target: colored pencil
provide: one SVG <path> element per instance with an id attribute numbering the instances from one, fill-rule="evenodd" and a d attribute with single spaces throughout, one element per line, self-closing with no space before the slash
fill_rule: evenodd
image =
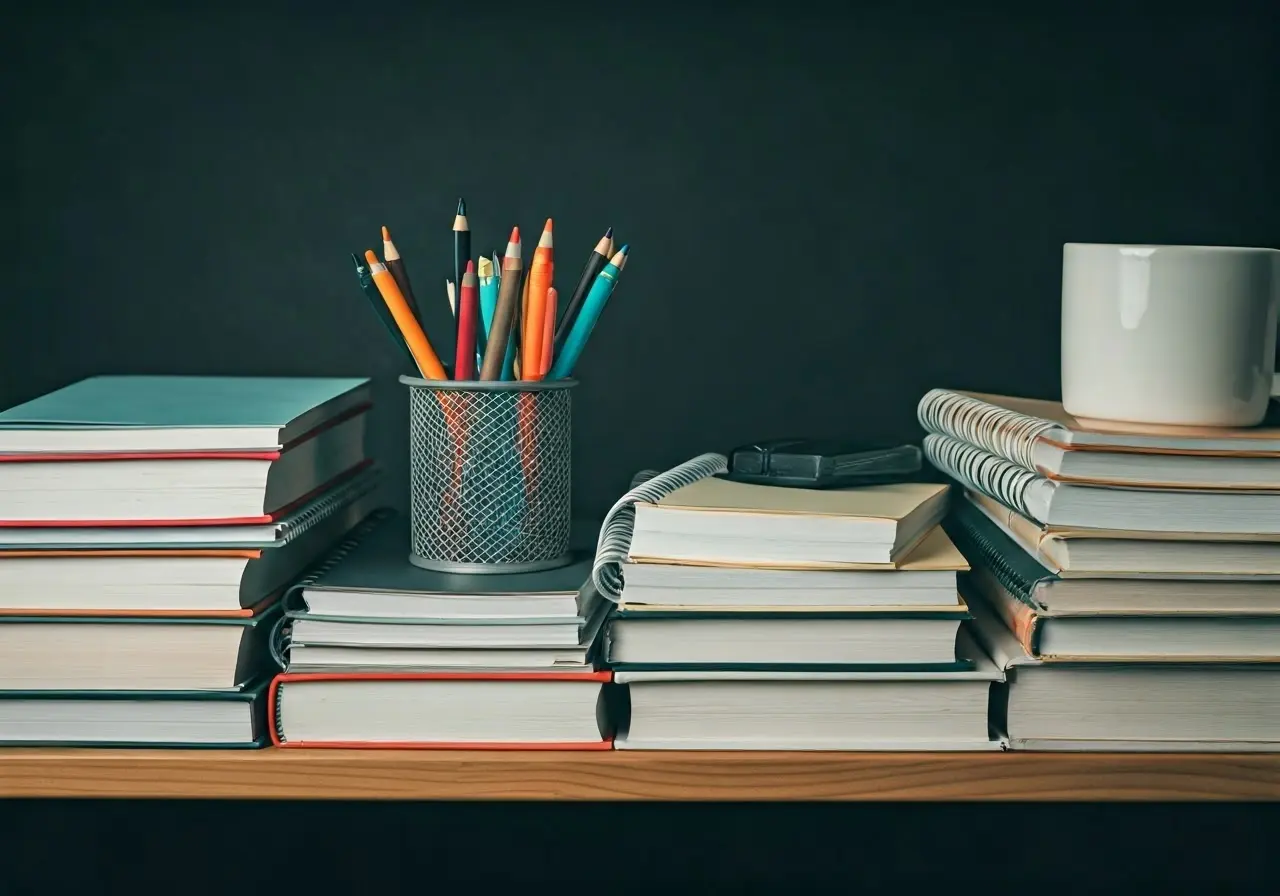
<path id="1" fill-rule="evenodd" d="M 372 250 L 366 250 L 365 259 L 369 266 L 372 278 L 397 325 L 424 379 L 444 380 L 448 377 L 438 357 L 409 306 L 393 276 Z"/>
<path id="2" fill-rule="evenodd" d="M 538 379 L 544 379 L 549 371 L 553 356 L 553 331 L 555 323 L 558 300 L 558 292 L 555 287 L 550 287 L 547 292 L 547 307 L 544 319 L 544 331 L 542 341 L 542 351 Z"/>
<path id="3" fill-rule="evenodd" d="M 499 295 L 489 339 L 482 365 L 481 380 L 494 381 L 504 378 L 503 364 L 508 346 L 512 340 L 512 326 L 519 300 L 518 291 L 520 286 L 522 265 L 519 227 L 514 227 L 511 233 L 501 268 L 502 272 Z"/>
<path id="4" fill-rule="evenodd" d="M 547 313 L 547 294 L 552 285 L 554 270 L 554 254 L 553 221 L 549 218 L 546 222 L 531 261 L 528 278 L 529 284 L 523 324 L 522 380 L 538 380 L 543 372 L 542 349 Z"/>
<path id="5" fill-rule="evenodd" d="M 407 269 L 393 241 L 388 227 L 383 226 L 381 230 L 383 242 L 383 254 L 386 265 L 396 282 L 410 309 L 420 324 L 422 320 L 420 311 L 411 286 Z"/>
<path id="6" fill-rule="evenodd" d="M 561 379 L 570 376 L 596 323 L 616 286 L 617 280 L 627 258 L 628 246 L 624 245 L 601 271 L 591 288 L 561 353 L 556 356 L 548 373 L 548 378 Z"/>
<path id="7" fill-rule="evenodd" d="M 362 292 L 380 320 L 394 343 L 410 362 L 414 364 L 414 358 L 396 324 L 387 306 L 373 281 L 372 274 L 367 264 L 352 252 L 351 256 Z"/>
<path id="8" fill-rule="evenodd" d="M 613 254 L 613 228 L 609 227 L 588 257 L 576 286 L 568 302 L 565 306 L 554 337 L 554 350 L 557 355 L 562 351 L 565 342 L 590 288 Z"/>
<path id="9" fill-rule="evenodd" d="M 453 227 L 454 247 L 454 275 L 453 282 L 460 285 L 462 275 L 468 262 L 471 258 L 471 235 L 466 214 L 466 206 L 463 198 L 459 198 Z M 457 317 L 455 313 L 455 337 L 457 328 Z"/>
<path id="10" fill-rule="evenodd" d="M 455 355 L 455 379 L 461 381 L 473 381 L 476 377 L 476 342 L 479 323 L 479 295 L 478 280 L 473 262 L 468 259 L 459 288 L 457 304 L 458 308 L 458 337 Z"/>

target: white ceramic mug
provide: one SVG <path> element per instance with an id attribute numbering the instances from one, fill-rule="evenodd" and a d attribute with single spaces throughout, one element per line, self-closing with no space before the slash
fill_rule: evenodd
<path id="1" fill-rule="evenodd" d="M 1061 374 L 1064 408 L 1074 416 L 1093 420 L 1191 426 L 1251 426 L 1260 423 L 1266 413 L 1274 375 L 1277 319 L 1280 302 L 1280 249 L 1067 243 L 1063 249 Z"/>

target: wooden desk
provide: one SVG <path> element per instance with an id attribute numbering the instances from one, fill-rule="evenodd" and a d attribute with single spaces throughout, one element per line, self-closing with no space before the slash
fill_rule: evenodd
<path id="1" fill-rule="evenodd" d="M 244 751 L 148 751 L 41 749 L 0 749 L 0 798 L 145 798 L 351 800 L 498 800 L 821 801 L 832 800 L 909 801 L 1280 801 L 1280 754 L 884 753 L 511 752 L 278 750 Z"/>

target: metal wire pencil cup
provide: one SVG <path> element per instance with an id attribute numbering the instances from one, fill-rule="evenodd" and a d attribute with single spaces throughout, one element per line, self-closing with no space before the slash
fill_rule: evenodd
<path id="1" fill-rule="evenodd" d="M 554 568 L 570 562 L 571 480 L 571 390 L 576 380 L 533 382 L 467 382 L 437 381 L 400 376 L 409 391 L 410 505 L 410 562 L 422 568 L 455 573 L 518 573 Z"/>

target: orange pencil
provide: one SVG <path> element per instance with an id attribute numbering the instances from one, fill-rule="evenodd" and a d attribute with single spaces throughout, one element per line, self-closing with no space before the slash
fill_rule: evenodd
<path id="1" fill-rule="evenodd" d="M 557 316 L 558 292 L 554 286 L 547 290 L 547 305 L 545 317 L 545 323 L 541 345 L 542 349 L 541 362 L 538 379 L 545 379 L 550 368 L 553 356 L 553 337 L 555 324 Z"/>
<path id="2" fill-rule="evenodd" d="M 365 256 L 372 278 L 403 336 L 418 369 L 424 379 L 447 380 L 447 375 L 438 357 L 409 306 L 393 276 L 372 250 L 366 250 Z"/>
<path id="3" fill-rule="evenodd" d="M 554 257 L 553 222 L 548 218 L 531 261 L 529 276 L 529 292 L 524 323 L 524 338 L 525 352 L 522 358 L 522 379 L 535 380 L 540 378 L 543 367 L 543 334 L 546 328 L 547 308 L 547 294 L 553 283 Z"/>

